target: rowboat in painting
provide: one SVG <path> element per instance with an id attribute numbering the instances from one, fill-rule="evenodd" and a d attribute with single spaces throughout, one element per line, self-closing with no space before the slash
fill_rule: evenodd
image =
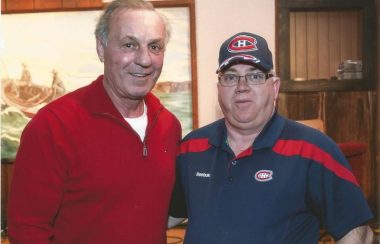
<path id="1" fill-rule="evenodd" d="M 58 76 L 58 73 L 53 69 L 53 79 L 51 87 L 36 84 L 32 82 L 31 76 L 25 65 L 20 78 L 21 79 L 3 79 L 2 82 L 3 99 L 5 103 L 9 106 L 16 107 L 21 111 L 28 117 L 33 117 L 36 112 L 42 107 L 53 100 L 63 95 L 66 91 L 64 87 L 63 83 Z"/>

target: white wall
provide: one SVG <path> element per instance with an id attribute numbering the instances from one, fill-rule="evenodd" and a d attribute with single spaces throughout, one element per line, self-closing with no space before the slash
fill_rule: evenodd
<path id="1" fill-rule="evenodd" d="M 225 40 L 236 33 L 244 31 L 256 33 L 264 37 L 267 41 L 272 53 L 274 59 L 275 55 L 275 0 L 195 0 L 197 60 L 198 82 L 198 115 L 200 127 L 212 122 L 219 116 L 219 106 L 217 100 L 217 92 L 216 87 L 217 77 L 215 72 L 218 65 L 218 56 L 220 45 Z"/>

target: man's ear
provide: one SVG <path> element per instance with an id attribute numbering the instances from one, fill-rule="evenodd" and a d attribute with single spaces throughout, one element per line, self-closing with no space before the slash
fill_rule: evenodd
<path id="1" fill-rule="evenodd" d="M 104 48 L 103 44 L 104 45 L 102 41 L 101 40 L 97 38 L 96 41 L 96 47 L 98 56 L 100 61 L 103 62 L 104 62 Z"/>
<path id="2" fill-rule="evenodd" d="M 280 86 L 281 82 L 280 78 L 275 76 L 274 78 L 273 76 L 274 82 L 273 80 L 273 84 L 275 95 L 275 100 L 277 100 L 279 95 L 280 90 Z"/>

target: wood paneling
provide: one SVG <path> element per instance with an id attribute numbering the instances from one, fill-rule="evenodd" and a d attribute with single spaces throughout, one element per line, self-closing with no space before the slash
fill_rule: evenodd
<path id="1" fill-rule="evenodd" d="M 320 100 L 320 94 L 316 92 L 312 92 L 308 93 L 294 93 L 288 94 L 280 93 L 280 97 L 278 103 L 278 107 L 279 113 L 289 118 L 296 120 L 305 120 L 314 119 L 318 118 L 323 119 L 321 115 L 322 114 L 321 110 L 321 106 L 319 106 Z"/>
<path id="2" fill-rule="evenodd" d="M 373 133 L 372 135 L 371 115 L 375 111 L 371 111 L 372 97 L 371 92 L 331 92 L 326 94 L 325 104 L 326 116 L 326 122 L 327 132 L 338 142 L 364 142 L 369 147 L 365 154 L 363 163 L 362 163 L 364 178 L 363 176 L 362 187 L 363 191 L 369 196 L 371 191 L 370 186 L 370 167 L 375 155 L 371 155 L 370 145 L 372 145 L 372 141 Z"/>
<path id="3" fill-rule="evenodd" d="M 65 8 L 79 8 L 94 7 L 98 7 L 102 6 L 102 1 L 100 0 L 64 0 L 62 3 L 62 7 Z"/>
<path id="4" fill-rule="evenodd" d="M 327 37 L 326 39 L 326 35 L 328 32 L 328 24 L 329 20 L 327 12 L 321 12 L 317 14 L 317 29 L 318 37 L 317 35 L 318 45 L 317 43 L 318 56 L 316 66 L 317 71 L 318 69 L 318 78 L 321 77 L 329 77 L 329 69 L 330 63 L 328 58 L 329 54 L 329 51 L 327 47 L 329 46 L 329 41 Z"/>
<path id="5" fill-rule="evenodd" d="M 42 0 L 34 0 L 34 8 L 37 9 L 42 9 L 40 10 L 49 9 L 57 9 L 62 8 L 62 1 L 60 0 L 48 0 L 50 1 Z"/>
<path id="6" fill-rule="evenodd" d="M 5 224 L 6 226 L 7 216 L 7 206 L 8 198 L 12 176 L 13 170 L 13 163 L 11 162 L 2 163 L 4 162 L 1 163 L 1 217 L 2 231 Z"/>
<path id="7" fill-rule="evenodd" d="M 1 13 L 9 13 L 30 12 L 49 11 L 72 10 L 78 10 L 93 9 L 102 8 L 104 5 L 102 0 L 1 0 L 6 3 L 2 5 Z M 189 6 L 192 10 L 194 7 L 194 0 L 150 0 L 155 7 L 177 7 Z"/>
<path id="8" fill-rule="evenodd" d="M 306 19 L 306 13 L 304 12 L 296 12 L 295 15 L 295 29 L 294 33 L 295 47 L 296 49 L 294 53 L 295 55 L 295 70 L 294 79 L 299 78 L 303 79 L 307 79 L 307 64 L 306 66 L 307 60 L 307 37 L 305 34 L 307 30 Z"/>
<path id="9" fill-rule="evenodd" d="M 295 14 L 290 14 L 289 17 L 289 23 L 290 27 L 289 30 L 290 34 L 289 35 L 294 38 L 290 38 L 290 51 L 289 49 L 290 55 L 290 69 L 291 77 L 295 77 L 296 75 L 296 46 L 295 33 L 296 27 L 295 23 L 296 17 L 295 19 Z"/>
<path id="10" fill-rule="evenodd" d="M 103 4 L 102 0 L 44 0 L 5 0 L 2 6 L 2 12 L 8 13 L 25 12 L 51 11 L 52 10 L 57 11 L 61 10 L 74 9 L 79 9 L 77 10 L 92 8 L 102 8 Z"/>
<path id="11" fill-rule="evenodd" d="M 33 10 L 34 8 L 34 0 L 5 0 L 6 2 L 6 10 L 9 11 L 26 10 Z"/>
<path id="12" fill-rule="evenodd" d="M 380 243 L 380 182 L 380 100 L 379 96 L 380 92 L 380 68 L 376 68 L 376 76 L 378 83 L 376 90 L 377 92 L 377 101 L 374 105 L 377 112 L 374 117 L 374 126 L 375 138 L 372 147 L 375 152 L 376 163 L 372 166 L 373 177 L 372 181 L 374 197 L 373 200 L 377 225 L 376 223 L 377 228 L 375 233 L 377 233 L 376 238 L 374 238 L 374 243 Z M 380 67 L 380 0 L 376 0 L 376 5 L 375 9 L 376 9 L 377 22 L 376 24 L 377 38 L 375 38 L 376 46 L 374 50 L 376 54 L 376 58 L 375 67 Z"/>
<path id="13" fill-rule="evenodd" d="M 328 40 L 328 46 L 325 48 L 328 48 L 329 52 L 328 58 L 329 62 L 329 76 L 327 77 L 322 77 L 320 78 L 326 79 L 330 79 L 335 76 L 337 76 L 337 72 L 338 64 L 341 62 L 340 57 L 340 22 L 339 13 L 333 12 L 329 12 L 328 15 L 329 19 L 328 26 L 328 33 L 321 33 L 321 35 L 324 35 Z"/>
<path id="14" fill-rule="evenodd" d="M 362 24 L 361 16 L 359 11 L 303 11 L 290 12 L 290 41 L 291 79 L 298 80 L 336 79 L 338 64 L 346 60 L 354 60 L 361 59 L 361 22 Z"/>
<path id="15" fill-rule="evenodd" d="M 307 53 L 306 58 L 307 63 L 306 66 L 306 70 L 308 79 L 318 79 L 319 77 L 317 63 L 318 65 L 318 56 L 319 58 L 318 51 L 319 53 L 318 44 L 318 14 L 315 12 L 307 12 L 306 15 L 306 37 L 307 35 L 306 42 L 306 47 L 307 45 L 306 52 Z"/>
<path id="16" fill-rule="evenodd" d="M 354 54 L 354 49 L 356 50 L 359 48 L 352 45 L 353 42 L 357 43 L 357 39 L 358 39 L 357 33 L 353 33 L 355 32 L 353 27 L 358 25 L 356 20 L 354 24 L 352 13 L 349 12 L 345 14 L 340 14 L 340 21 L 339 25 L 341 28 L 339 29 L 340 33 L 339 32 L 340 38 L 340 44 L 339 42 L 341 56 L 340 54 L 341 61 L 342 60 L 355 59 Z"/>

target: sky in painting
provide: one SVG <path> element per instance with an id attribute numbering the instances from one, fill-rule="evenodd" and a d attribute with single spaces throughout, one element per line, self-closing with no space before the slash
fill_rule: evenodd
<path id="1" fill-rule="evenodd" d="M 52 79 L 52 71 L 56 70 L 69 91 L 89 83 L 102 73 L 103 65 L 98 59 L 95 46 L 94 30 L 100 11 L 77 11 L 69 12 L 35 13 L 2 15 L 0 19 L 0 78 L 19 79 L 23 63 L 26 64 L 31 73 L 33 83 L 50 86 Z M 159 8 L 168 18 L 172 28 L 172 37 L 166 50 L 164 67 L 159 81 L 171 81 L 175 82 L 186 81 L 191 81 L 190 50 L 189 15 L 187 8 Z"/>

